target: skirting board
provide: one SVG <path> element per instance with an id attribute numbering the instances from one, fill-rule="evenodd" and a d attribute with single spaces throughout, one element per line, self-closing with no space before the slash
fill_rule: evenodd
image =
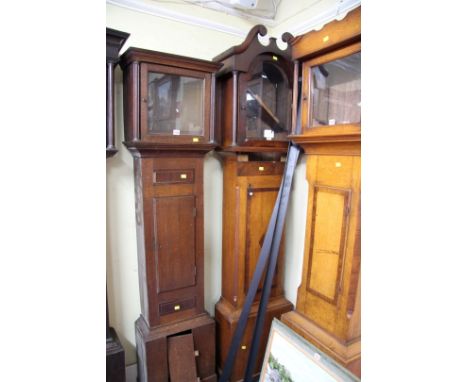
<path id="1" fill-rule="evenodd" d="M 137 363 L 129 365 L 126 368 L 126 382 L 136 382 L 137 380 Z"/>

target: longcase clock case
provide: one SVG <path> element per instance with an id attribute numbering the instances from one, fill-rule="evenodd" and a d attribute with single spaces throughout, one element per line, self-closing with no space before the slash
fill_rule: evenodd
<path id="1" fill-rule="evenodd" d="M 188 380 L 215 381 L 215 323 L 204 310 L 203 177 L 204 154 L 215 147 L 212 118 L 214 74 L 220 65 L 206 61 L 140 49 L 130 48 L 122 57 L 122 66 L 124 73 L 125 144 L 134 157 L 135 201 L 137 232 L 140 295 L 142 312 L 136 323 L 136 333 L 139 382 Z"/>
<path id="2" fill-rule="evenodd" d="M 266 35 L 266 27 L 258 25 L 252 29 L 242 44 L 231 48 L 213 59 L 223 65 L 217 74 L 216 89 L 216 127 L 220 142 L 219 154 L 223 162 L 223 226 L 222 295 L 215 309 L 217 329 L 218 371 L 222 370 L 254 271 L 284 172 L 284 156 L 287 150 L 288 136 L 291 132 L 291 114 L 293 65 L 290 59 L 290 46 L 285 50 L 279 49 L 273 37 L 267 46 L 260 43 L 257 37 Z M 271 321 L 292 309 L 292 304 L 283 297 L 284 252 L 282 244 L 266 315 L 265 325 L 261 339 L 260 354 L 265 350 Z M 250 314 L 246 330 L 232 371 L 231 380 L 238 381 L 243 379 L 252 336 L 258 311 L 262 285 L 261 283 Z M 254 371 L 255 375 L 260 372 L 262 357 L 260 356 Z M 283 39 L 289 41 L 287 34 Z"/>
<path id="3" fill-rule="evenodd" d="M 360 209 L 361 154 L 360 95 L 360 49 L 360 7 L 347 15 L 343 20 L 332 22 L 319 31 L 300 36 L 293 43 L 292 54 L 297 66 L 302 68 L 302 90 L 295 89 L 302 101 L 301 134 L 292 137 L 293 141 L 302 146 L 306 155 L 306 174 L 309 187 L 306 230 L 301 284 L 298 290 L 296 309 L 282 316 L 282 321 L 355 374 L 360 376 L 361 349 L 360 304 L 360 242 L 361 238 Z"/>

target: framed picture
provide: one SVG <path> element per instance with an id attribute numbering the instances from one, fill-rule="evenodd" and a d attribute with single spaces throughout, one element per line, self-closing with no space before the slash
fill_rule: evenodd
<path id="1" fill-rule="evenodd" d="M 260 377 L 259 382 L 334 382 L 339 381 L 343 382 L 356 381 L 361 381 L 355 376 L 296 333 L 277 319 L 273 319 Z"/>

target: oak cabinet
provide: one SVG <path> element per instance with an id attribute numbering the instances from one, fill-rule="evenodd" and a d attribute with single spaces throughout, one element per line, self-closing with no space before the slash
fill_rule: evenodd
<path id="1" fill-rule="evenodd" d="M 220 54 L 214 60 L 223 64 L 216 76 L 216 129 L 221 147 L 218 151 L 223 161 L 223 226 L 222 295 L 215 309 L 217 329 L 218 369 L 222 370 L 244 303 L 256 265 L 280 186 L 284 170 L 283 156 L 287 149 L 288 136 L 291 132 L 291 115 L 293 66 L 290 56 L 290 47 L 283 51 L 278 48 L 274 39 L 270 39 L 269 46 L 261 45 L 256 37 L 267 34 L 264 26 L 255 26 L 250 32 L 243 43 Z M 266 310 L 266 318 L 260 342 L 259 355 L 264 353 L 272 320 L 291 310 L 293 306 L 283 295 L 284 251 L 282 242 L 270 297 Z M 251 310 L 244 336 L 233 367 L 231 381 L 238 381 L 243 379 L 261 296 L 264 274 Z M 262 360 L 260 355 L 253 374 L 259 374 Z M 287 35 L 283 39 L 289 41 Z"/>
<path id="2" fill-rule="evenodd" d="M 134 159 L 135 201 L 138 254 L 139 287 L 142 313 L 136 324 L 136 334 L 139 382 L 164 382 L 198 378 L 202 381 L 215 381 L 215 322 L 204 309 L 204 272 L 203 169 L 204 155 L 216 146 L 214 142 L 212 107 L 213 100 L 214 74 L 220 65 L 211 62 L 140 49 L 130 48 L 123 56 L 125 142 Z"/>
<path id="3" fill-rule="evenodd" d="M 360 305 L 360 260 L 361 220 L 360 216 L 361 192 L 360 62 L 360 12 L 359 8 L 350 13 L 341 21 L 332 22 L 319 31 L 297 38 L 293 50 L 293 55 L 302 69 L 302 88 L 300 92 L 302 102 L 301 133 L 290 137 L 303 148 L 306 156 L 306 172 L 308 187 L 307 219 L 301 284 L 298 290 L 296 309 L 282 316 L 282 321 L 355 374 L 360 376 L 361 346 Z"/>

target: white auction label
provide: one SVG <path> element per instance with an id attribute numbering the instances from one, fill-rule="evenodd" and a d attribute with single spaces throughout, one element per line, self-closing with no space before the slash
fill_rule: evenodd
<path id="1" fill-rule="evenodd" d="M 180 130 L 178 129 L 173 129 L 173 135 L 180 135 Z"/>
<path id="2" fill-rule="evenodd" d="M 263 134 L 265 139 L 270 140 L 272 140 L 274 137 L 274 131 L 270 129 L 266 129 L 265 131 L 264 129 L 264 134 Z"/>

